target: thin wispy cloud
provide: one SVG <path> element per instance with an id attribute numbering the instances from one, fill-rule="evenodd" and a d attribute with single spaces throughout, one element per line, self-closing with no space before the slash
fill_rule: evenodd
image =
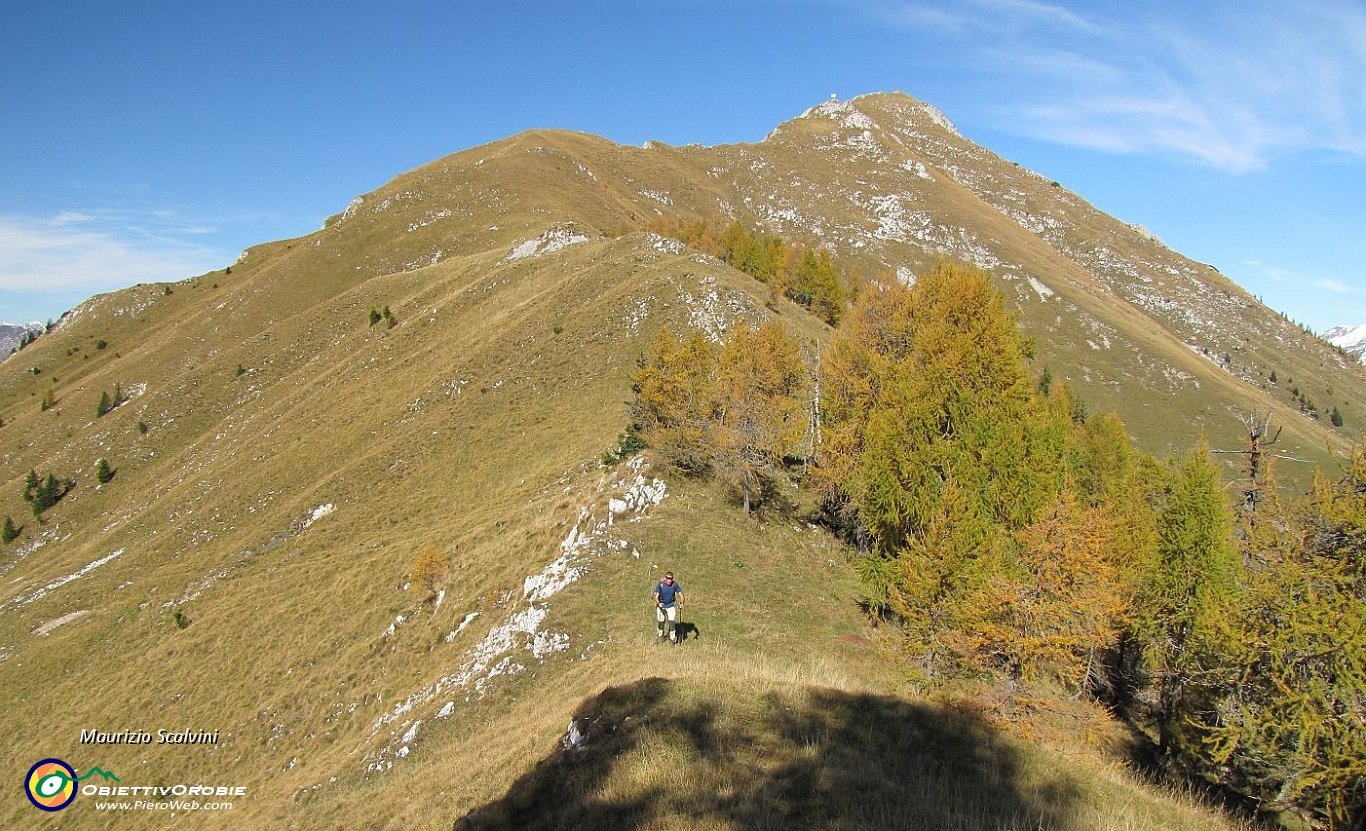
<path id="1" fill-rule="evenodd" d="M 1254 260 L 1246 260 L 1243 265 L 1276 283 L 1293 287 L 1313 289 L 1343 295 L 1350 295 L 1366 297 L 1366 287 L 1351 284 L 1339 278 L 1312 275 Z"/>
<path id="2" fill-rule="evenodd" d="M 1269 2 L 1217 2 L 1168 11 L 1151 4 L 1042 3 L 1031 0 L 934 1 L 878 4 L 862 8 L 903 29 L 915 43 L 934 42 L 963 63 L 963 70 L 990 77 L 994 92 L 981 105 L 1002 128 L 1054 142 L 1114 152 L 1175 155 L 1229 171 L 1256 170 L 1281 155 L 1326 151 L 1366 157 L 1366 6 L 1330 1 L 1292 8 Z"/>
<path id="3" fill-rule="evenodd" d="M 1326 276 L 1280 266 L 1253 259 L 1245 259 L 1239 266 L 1232 269 L 1234 278 L 1247 285 L 1260 287 L 1256 291 L 1264 293 L 1274 307 L 1291 308 L 1285 301 L 1293 296 L 1296 313 L 1320 321 L 1317 328 L 1321 331 L 1343 324 L 1354 325 L 1366 320 L 1366 287 L 1335 276 Z"/>
<path id="4" fill-rule="evenodd" d="M 111 222 L 109 217 L 82 211 L 65 211 L 47 218 L 0 216 L 0 290 L 16 292 L 47 292 L 55 290 L 83 290 L 93 293 L 145 282 L 177 280 L 221 266 L 229 257 L 225 252 L 179 238 L 167 230 L 187 231 L 168 216 L 146 216 L 141 223 Z"/>
<path id="5" fill-rule="evenodd" d="M 1096 27 L 1093 22 L 1061 5 L 1041 2 L 1034 0 L 971 0 L 963 5 L 974 14 L 1002 15 L 1011 18 L 1011 23 L 1017 25 L 1021 20 L 1035 21 L 1043 25 L 1058 25 L 1084 31 L 1094 31 Z"/>
<path id="6" fill-rule="evenodd" d="M 1335 278 L 1321 278 L 1312 282 L 1315 288 L 1327 291 L 1340 294 L 1360 295 L 1364 293 L 1362 289 L 1345 283 Z"/>

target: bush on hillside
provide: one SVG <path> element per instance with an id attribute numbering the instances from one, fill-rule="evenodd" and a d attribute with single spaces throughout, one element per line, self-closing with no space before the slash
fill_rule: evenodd
<path id="1" fill-rule="evenodd" d="M 447 577 L 447 564 L 445 558 L 432 546 L 426 546 L 420 552 L 410 572 L 411 590 L 418 595 L 420 600 L 424 601 L 434 596 Z"/>
<path id="2" fill-rule="evenodd" d="M 647 442 L 642 434 L 640 425 L 632 421 L 619 437 L 615 449 L 604 452 L 601 462 L 603 467 L 612 467 L 633 456 L 648 446 Z"/>

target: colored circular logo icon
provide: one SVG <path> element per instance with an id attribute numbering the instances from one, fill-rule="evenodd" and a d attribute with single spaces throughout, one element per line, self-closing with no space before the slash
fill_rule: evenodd
<path id="1" fill-rule="evenodd" d="M 58 811 L 68 806 L 75 798 L 77 792 L 76 781 L 76 774 L 73 768 L 60 759 L 49 758 L 40 761 L 31 767 L 26 778 L 26 793 L 30 801 L 37 807 L 46 811 Z"/>

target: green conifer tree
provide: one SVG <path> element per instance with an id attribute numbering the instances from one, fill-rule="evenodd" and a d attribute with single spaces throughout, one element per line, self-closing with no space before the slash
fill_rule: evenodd
<path id="1" fill-rule="evenodd" d="M 1214 641 L 1235 600 L 1242 569 L 1240 556 L 1233 542 L 1233 515 L 1223 491 L 1219 474 L 1203 441 L 1176 472 L 1172 487 L 1158 520 L 1156 562 L 1139 602 L 1138 637 L 1144 648 L 1146 664 L 1158 688 L 1155 712 L 1161 750 L 1169 756 L 1190 749 L 1193 740 L 1186 735 L 1186 710 L 1192 703 L 1187 697 L 1188 682 L 1220 647 Z"/>
<path id="2" fill-rule="evenodd" d="M 54 505 L 59 500 L 61 493 L 61 488 L 54 475 L 49 473 L 42 481 L 36 491 L 32 504 L 35 515 L 40 515 Z"/>
<path id="3" fill-rule="evenodd" d="M 11 516 L 6 516 L 3 529 L 0 529 L 0 541 L 4 544 L 8 544 L 18 537 L 19 531 L 14 522 Z"/>
<path id="4" fill-rule="evenodd" d="M 1204 702 L 1186 715 L 1202 740 L 1190 755 L 1197 770 L 1220 779 L 1270 810 L 1297 812 L 1315 827 L 1356 828 L 1366 821 L 1366 695 L 1366 500 L 1366 453 L 1357 449 L 1344 479 L 1333 483 L 1318 475 L 1311 503 L 1296 517 L 1278 511 L 1259 524 L 1257 568 L 1248 575 L 1244 601 L 1225 625 L 1219 663 L 1195 679 Z M 1277 505 L 1266 504 L 1259 511 L 1268 512 Z"/>

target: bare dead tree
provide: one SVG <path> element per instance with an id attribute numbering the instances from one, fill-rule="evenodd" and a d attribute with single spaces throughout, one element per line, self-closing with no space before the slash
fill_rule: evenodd
<path id="1" fill-rule="evenodd" d="M 1246 444 L 1242 450 L 1214 450 L 1215 453 L 1236 453 L 1246 457 L 1246 478 L 1242 492 L 1243 500 L 1238 510 L 1240 522 L 1249 534 L 1255 528 L 1257 507 L 1262 500 L 1266 482 L 1268 459 L 1268 448 L 1278 440 L 1281 430 L 1279 426 L 1271 433 L 1272 414 L 1269 410 L 1263 420 L 1254 412 L 1248 414 L 1243 422 L 1246 429 Z"/>

